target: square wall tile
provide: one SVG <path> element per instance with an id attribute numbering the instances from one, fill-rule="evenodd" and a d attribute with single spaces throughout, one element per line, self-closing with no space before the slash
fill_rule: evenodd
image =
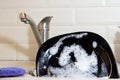
<path id="1" fill-rule="evenodd" d="M 112 25 L 114 26 L 107 26 L 106 29 L 106 36 L 108 41 L 109 39 L 109 42 L 113 44 L 113 43 L 116 44 L 120 44 L 120 27 L 116 25 Z"/>
<path id="2" fill-rule="evenodd" d="M 36 60 L 36 56 L 38 51 L 38 46 L 34 44 L 29 44 L 21 43 L 21 46 L 17 45 L 17 60 Z"/>
<path id="3" fill-rule="evenodd" d="M 0 60 L 16 60 L 17 58 L 16 59 L 17 53 L 17 49 L 16 44 L 4 44 L 0 43 Z"/>
<path id="4" fill-rule="evenodd" d="M 119 7 L 89 7 L 87 8 L 79 8 L 77 11 L 77 18 L 76 16 L 77 20 L 78 25 L 120 25 L 120 15 L 119 17 L 120 12 Z"/>
<path id="5" fill-rule="evenodd" d="M 120 5 L 120 0 L 105 0 L 106 2 L 106 6 L 117 7 L 119 7 Z"/>
<path id="6" fill-rule="evenodd" d="M 16 26 L 17 24 L 17 9 L 0 9 L 0 26 Z"/>

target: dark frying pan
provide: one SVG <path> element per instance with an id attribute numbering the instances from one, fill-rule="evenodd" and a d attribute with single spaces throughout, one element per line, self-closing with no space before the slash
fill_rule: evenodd
<path id="1" fill-rule="evenodd" d="M 119 78 L 119 76 L 117 68 L 115 59 L 111 49 L 109 45 L 105 39 L 99 35 L 91 32 L 73 32 L 75 33 L 70 33 L 57 36 L 52 38 L 48 40 L 44 43 L 41 46 L 37 54 L 36 61 L 36 66 L 37 76 L 40 76 L 51 75 L 49 76 L 56 75 L 49 71 L 49 66 L 52 66 L 54 68 L 62 68 L 66 65 L 61 65 L 59 62 L 59 58 L 66 46 L 69 47 L 75 44 L 80 46 L 84 49 L 88 56 L 91 56 L 93 51 L 97 57 L 96 58 L 97 65 L 97 69 L 96 73 L 91 73 L 97 77 L 104 77 L 106 76 L 110 78 Z M 68 64 L 77 62 L 76 61 L 76 57 L 72 54 L 75 54 L 75 52 L 71 52 L 72 55 L 68 55 L 72 58 L 68 59 L 70 60 Z M 107 71 L 108 72 L 105 72 L 101 69 L 102 65 L 103 64 L 104 64 Z M 89 60 L 88 61 L 89 63 Z"/>

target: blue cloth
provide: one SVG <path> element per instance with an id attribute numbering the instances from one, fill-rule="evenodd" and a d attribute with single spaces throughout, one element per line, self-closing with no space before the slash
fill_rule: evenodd
<path id="1" fill-rule="evenodd" d="M 0 77 L 12 77 L 21 76 L 25 74 L 26 73 L 24 69 L 15 67 L 8 67 L 6 68 L 0 68 Z"/>

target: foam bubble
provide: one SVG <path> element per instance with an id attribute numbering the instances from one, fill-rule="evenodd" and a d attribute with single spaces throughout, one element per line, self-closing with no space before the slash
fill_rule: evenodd
<path id="1" fill-rule="evenodd" d="M 97 46 L 97 42 L 95 41 L 94 40 L 92 44 L 93 48 L 96 48 Z"/>

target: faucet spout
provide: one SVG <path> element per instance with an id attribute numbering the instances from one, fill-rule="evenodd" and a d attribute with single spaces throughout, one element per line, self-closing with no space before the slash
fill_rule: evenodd
<path id="1" fill-rule="evenodd" d="M 25 24 L 29 24 L 31 27 L 37 41 L 39 47 L 41 44 L 41 42 L 39 30 L 38 31 L 37 26 L 35 22 L 32 18 L 27 15 L 25 14 L 27 13 L 20 13 L 19 17 L 21 21 L 25 23 Z"/>
<path id="2" fill-rule="evenodd" d="M 53 17 L 54 16 L 48 16 L 44 18 L 43 18 L 38 25 L 38 28 L 41 35 L 41 41 L 42 43 L 46 41 L 49 37 L 49 32 L 50 22 Z"/>
<path id="3" fill-rule="evenodd" d="M 20 13 L 19 17 L 22 23 L 23 21 L 25 24 L 29 24 L 31 27 L 37 41 L 38 45 L 39 46 L 49 38 L 49 30 L 50 22 L 52 18 L 52 16 L 48 16 L 44 18 L 40 21 L 38 25 L 36 25 L 35 21 L 30 17 L 27 15 L 25 14 L 27 13 Z"/>

